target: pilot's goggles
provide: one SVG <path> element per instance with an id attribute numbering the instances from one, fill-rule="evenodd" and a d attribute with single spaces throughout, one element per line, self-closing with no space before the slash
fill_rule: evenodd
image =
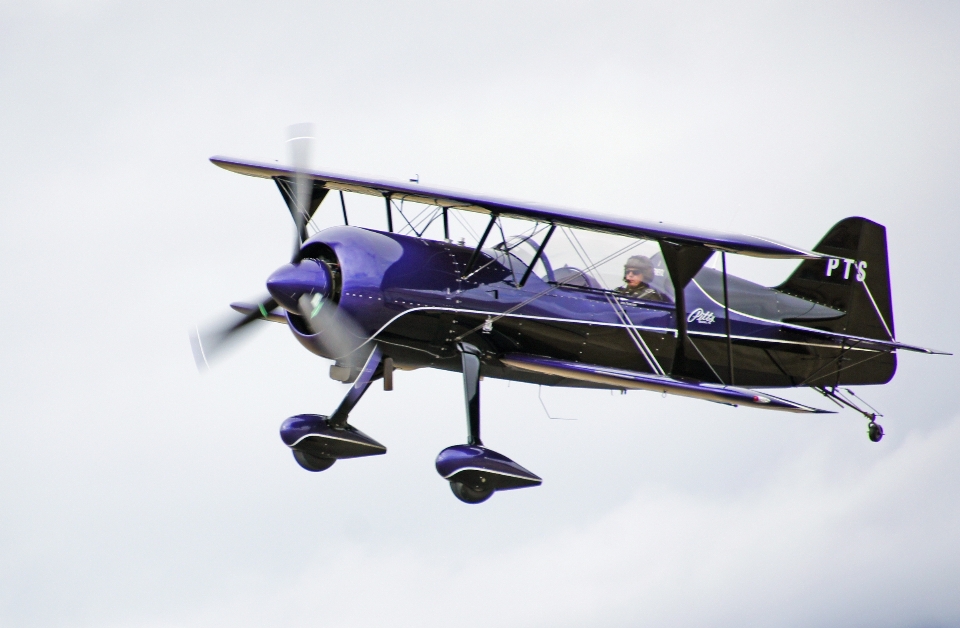
<path id="1" fill-rule="evenodd" d="M 624 272 L 625 275 L 642 275 L 643 273 L 641 269 L 630 268 L 626 268 Z"/>

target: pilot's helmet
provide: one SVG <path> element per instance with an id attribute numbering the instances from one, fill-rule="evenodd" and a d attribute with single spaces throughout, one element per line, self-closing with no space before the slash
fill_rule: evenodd
<path id="1" fill-rule="evenodd" d="M 624 272 L 631 270 L 641 273 L 643 276 L 645 281 L 649 281 L 653 278 L 654 274 L 653 264 L 648 257 L 640 255 L 634 255 L 627 259 L 624 268 Z"/>

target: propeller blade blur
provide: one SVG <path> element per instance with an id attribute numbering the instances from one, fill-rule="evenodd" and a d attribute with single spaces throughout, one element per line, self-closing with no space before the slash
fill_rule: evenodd
<path id="1" fill-rule="evenodd" d="M 310 206 L 312 194 L 313 181 L 304 174 L 310 165 L 313 137 L 313 125 L 309 123 L 301 123 L 288 126 L 288 147 L 290 162 L 295 172 L 294 181 L 294 205 L 296 209 L 292 211 L 296 228 L 296 235 L 292 260 L 296 258 L 301 245 L 307 238 L 306 226 L 309 221 Z"/>
<path id="2" fill-rule="evenodd" d="M 198 327 L 190 333 L 191 346 L 198 370 L 202 371 L 209 368 L 211 362 L 232 346 L 250 331 L 250 324 L 256 321 L 269 319 L 271 312 L 279 306 L 273 297 L 267 297 L 258 303 L 255 310 L 243 315 L 232 316 L 229 320 L 219 325 L 208 327 L 202 330 Z"/>
<path id="3" fill-rule="evenodd" d="M 336 302 L 324 298 L 319 294 L 304 294 L 299 299 L 300 316 L 308 328 L 317 336 L 319 341 L 330 354 L 338 358 L 346 356 L 354 352 L 368 339 L 368 335 L 362 329 Z"/>

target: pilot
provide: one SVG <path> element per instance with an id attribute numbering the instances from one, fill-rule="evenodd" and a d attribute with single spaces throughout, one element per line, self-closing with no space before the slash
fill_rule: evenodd
<path id="1" fill-rule="evenodd" d="M 653 264 L 648 257 L 640 255 L 633 255 L 626 261 L 624 269 L 624 279 L 625 285 L 617 288 L 615 292 L 638 298 L 657 301 L 666 301 L 663 295 L 647 283 L 654 278 Z"/>

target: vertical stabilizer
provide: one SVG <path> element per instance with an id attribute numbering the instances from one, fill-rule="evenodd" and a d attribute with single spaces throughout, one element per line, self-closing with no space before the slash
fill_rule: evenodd
<path id="1" fill-rule="evenodd" d="M 814 260 L 805 260 L 777 290 L 845 312 L 845 316 L 815 326 L 841 333 L 883 340 L 892 340 L 895 334 L 889 276 L 885 227 L 862 217 L 851 217 L 838 222 L 813 250 L 830 257 Z"/>

